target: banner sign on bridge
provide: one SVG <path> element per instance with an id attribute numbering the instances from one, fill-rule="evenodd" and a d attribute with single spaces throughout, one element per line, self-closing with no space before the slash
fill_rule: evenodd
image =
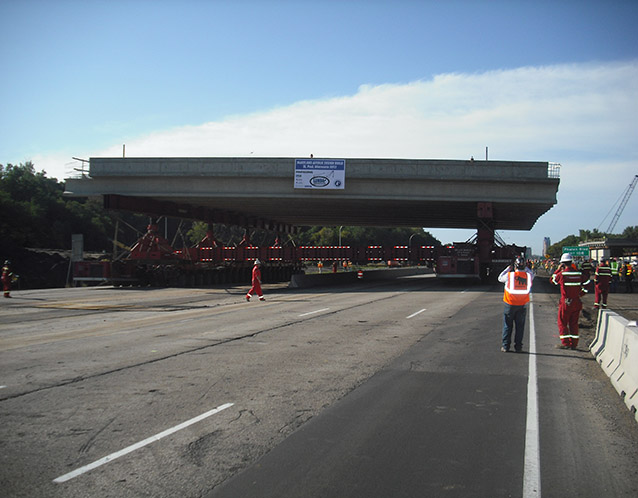
<path id="1" fill-rule="evenodd" d="M 294 188 L 329 189 L 345 189 L 345 159 L 312 159 L 295 159 L 295 175 Z"/>

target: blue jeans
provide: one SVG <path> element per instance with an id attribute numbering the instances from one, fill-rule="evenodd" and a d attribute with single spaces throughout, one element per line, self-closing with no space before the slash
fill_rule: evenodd
<path id="1" fill-rule="evenodd" d="M 514 346 L 516 351 L 521 351 L 523 344 L 524 329 L 527 309 L 525 305 L 519 306 L 510 305 L 505 302 L 502 341 L 502 345 L 506 350 L 510 350 L 512 332 L 515 328 Z"/>

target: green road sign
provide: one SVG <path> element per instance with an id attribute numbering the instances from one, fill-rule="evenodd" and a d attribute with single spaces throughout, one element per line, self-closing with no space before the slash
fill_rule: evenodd
<path id="1" fill-rule="evenodd" d="M 590 254 L 589 247 L 583 246 L 564 246 L 562 249 L 562 253 L 570 253 L 574 257 L 580 257 L 589 258 Z"/>

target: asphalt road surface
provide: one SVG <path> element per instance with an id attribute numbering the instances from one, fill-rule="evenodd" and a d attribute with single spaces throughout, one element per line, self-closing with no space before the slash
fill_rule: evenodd
<path id="1" fill-rule="evenodd" d="M 374 285 L 364 282 L 338 289 L 290 290 L 280 285 L 265 286 L 266 302 L 245 302 L 246 287 L 203 289 L 60 289 L 13 292 L 14 298 L 0 302 L 0 495 L 10 497 L 470 497 L 609 497 L 638 495 L 638 425 L 586 348 L 587 328 L 579 351 L 556 350 L 556 296 L 541 283 L 535 284 L 524 354 L 501 353 L 502 287 L 439 282 L 427 275 Z"/>

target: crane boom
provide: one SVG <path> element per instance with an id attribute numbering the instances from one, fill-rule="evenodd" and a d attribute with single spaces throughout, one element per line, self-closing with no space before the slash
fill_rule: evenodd
<path id="1" fill-rule="evenodd" d="M 606 232 L 611 234 L 626 205 L 638 182 L 638 175 L 635 175 L 634 179 L 627 188 L 622 199 L 618 208 Z"/>

